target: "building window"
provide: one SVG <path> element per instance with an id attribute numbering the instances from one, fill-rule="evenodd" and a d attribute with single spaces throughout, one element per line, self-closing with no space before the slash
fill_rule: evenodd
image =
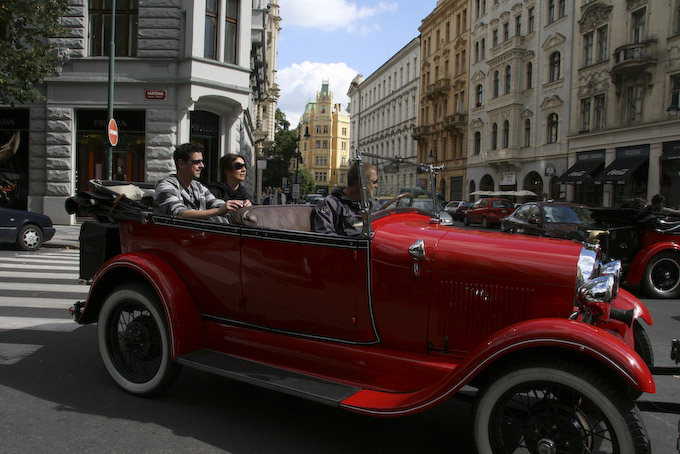
<path id="1" fill-rule="evenodd" d="M 133 57 L 137 55 L 138 13 L 138 0 L 119 0 L 116 5 L 116 22 L 115 55 Z M 89 0 L 89 29 L 90 33 L 89 40 L 89 48 L 90 56 L 108 56 L 110 51 L 111 31 L 111 23 L 110 18 L 111 6 L 109 2 L 104 0 Z"/>
<path id="2" fill-rule="evenodd" d="M 482 84 L 478 84 L 476 88 L 476 107 L 478 107 L 482 106 L 483 100 L 483 86 Z"/>
<path id="3" fill-rule="evenodd" d="M 495 47 L 498 45 L 499 41 L 498 29 L 494 29 L 492 32 L 492 46 Z"/>
<path id="4" fill-rule="evenodd" d="M 671 85 L 670 102 L 669 106 L 673 106 L 677 109 L 680 105 L 680 74 L 675 75 L 671 76 Z"/>
<path id="5" fill-rule="evenodd" d="M 485 58 L 485 38 L 482 38 L 481 43 L 481 59 L 484 60 Z"/>
<path id="6" fill-rule="evenodd" d="M 323 142 L 323 149 L 327 149 L 328 147 L 328 142 L 329 141 L 325 140 Z"/>
<path id="7" fill-rule="evenodd" d="M 515 35 L 517 36 L 521 36 L 521 15 L 519 15 L 515 17 Z"/>
<path id="8" fill-rule="evenodd" d="M 535 30 L 535 11 L 534 7 L 532 7 L 528 9 L 528 25 L 527 34 L 533 33 Z"/>
<path id="9" fill-rule="evenodd" d="M 586 132 L 590 130 L 590 122 L 591 102 L 591 98 L 581 99 L 581 121 L 580 132 Z"/>
<path id="10" fill-rule="evenodd" d="M 320 140 L 316 140 L 315 144 L 317 149 L 318 149 L 322 146 L 319 144 L 321 144 Z"/>
<path id="11" fill-rule="evenodd" d="M 500 84 L 499 77 L 499 73 L 497 70 L 494 74 L 493 83 L 493 97 L 496 98 L 499 96 L 499 82 Z"/>
<path id="12" fill-rule="evenodd" d="M 596 130 L 601 130 L 605 129 L 605 95 L 601 94 L 594 97 L 594 113 L 595 117 L 594 128 Z"/>
<path id="13" fill-rule="evenodd" d="M 238 28 L 237 26 L 238 12 L 238 0 L 226 0 L 225 28 L 224 57 L 224 62 L 236 64 Z"/>
<path id="14" fill-rule="evenodd" d="M 498 137 L 498 127 L 496 123 L 493 123 L 492 128 L 492 136 L 491 138 L 492 150 L 496 150 L 498 145 L 497 141 Z"/>
<path id="15" fill-rule="evenodd" d="M 642 85 L 634 85 L 636 86 L 629 87 L 627 92 L 628 96 L 628 124 L 638 124 L 641 122 L 642 106 Z"/>
<path id="16" fill-rule="evenodd" d="M 445 26 L 446 40 L 448 42 L 450 42 L 450 22 L 447 22 Z"/>
<path id="17" fill-rule="evenodd" d="M 328 125 L 324 125 L 323 128 L 323 130 L 324 134 L 328 134 L 329 128 L 328 130 Z"/>
<path id="18" fill-rule="evenodd" d="M 316 129 L 316 133 L 319 134 L 321 133 L 321 126 L 319 125 L 317 125 Z"/>
<path id="19" fill-rule="evenodd" d="M 589 66 L 592 64 L 593 44 L 594 36 L 593 38 L 594 33 L 592 31 L 583 35 L 583 66 Z"/>
<path id="20" fill-rule="evenodd" d="M 526 69 L 526 89 L 531 89 L 532 87 L 533 70 L 533 66 L 532 62 L 527 62 Z"/>
<path id="21" fill-rule="evenodd" d="M 481 150 L 481 132 L 477 131 L 474 136 L 474 152 L 476 155 L 480 154 Z"/>
<path id="22" fill-rule="evenodd" d="M 461 71 L 462 73 L 466 73 L 467 66 L 466 63 L 466 50 L 462 50 L 461 55 Z"/>
<path id="23" fill-rule="evenodd" d="M 505 78 L 505 94 L 509 94 L 511 90 L 511 67 L 509 64 L 507 67 L 506 65 Z"/>
<path id="24" fill-rule="evenodd" d="M 475 0 L 475 16 L 478 20 L 480 17 L 480 4 L 481 0 Z"/>
<path id="25" fill-rule="evenodd" d="M 674 31 L 676 35 L 680 34 L 680 2 L 679 0 L 676 4 L 675 13 L 675 22 Z"/>
<path id="26" fill-rule="evenodd" d="M 642 8 L 632 13 L 632 20 L 631 22 L 632 28 L 631 32 L 632 34 L 631 38 L 633 43 L 640 43 L 644 40 L 646 17 L 646 8 Z"/>
<path id="27" fill-rule="evenodd" d="M 503 37 L 504 41 L 507 41 L 509 38 L 509 22 L 508 24 L 507 22 L 503 24 Z"/>
<path id="28" fill-rule="evenodd" d="M 509 146 L 509 122 L 510 121 L 506 120 L 504 122 L 502 134 L 502 144 L 503 148 L 508 148 Z"/>
<path id="29" fill-rule="evenodd" d="M 479 42 L 475 42 L 475 63 L 479 62 L 480 57 L 479 46 Z"/>
<path id="30" fill-rule="evenodd" d="M 555 52 L 550 55 L 549 62 L 550 67 L 549 68 L 549 74 L 550 82 L 554 82 L 560 79 L 560 73 L 561 57 L 559 52 Z"/>
<path id="31" fill-rule="evenodd" d="M 604 61 L 608 59 L 607 51 L 608 47 L 608 27 L 609 26 L 605 25 L 597 29 L 597 61 L 600 62 Z"/>
<path id="32" fill-rule="evenodd" d="M 548 115 L 547 128 L 547 138 L 548 143 L 557 143 L 558 139 L 558 129 L 559 125 L 557 113 L 552 113 Z"/>
<path id="33" fill-rule="evenodd" d="M 525 147 L 529 147 L 531 142 L 531 123 L 530 119 L 526 119 L 524 123 L 524 145 Z"/>
<path id="34" fill-rule="evenodd" d="M 566 0 L 559 0 L 558 18 L 562 18 L 566 16 Z"/>
<path id="35" fill-rule="evenodd" d="M 341 134 L 344 136 L 348 135 L 347 134 L 347 128 L 342 128 L 341 130 Z"/>
<path id="36" fill-rule="evenodd" d="M 548 22 L 549 24 L 554 22 L 556 18 L 555 17 L 555 4 L 556 0 L 547 0 L 548 6 Z"/>

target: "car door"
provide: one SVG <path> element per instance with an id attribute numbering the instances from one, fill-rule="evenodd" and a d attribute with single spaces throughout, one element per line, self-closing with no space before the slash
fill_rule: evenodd
<path id="1" fill-rule="evenodd" d="M 531 235 L 540 236 L 544 235 L 544 221 L 540 207 L 536 204 L 531 204 L 529 208 L 527 222 L 526 224 L 525 233 Z"/>
<path id="2" fill-rule="evenodd" d="M 470 223 L 477 223 L 481 222 L 482 214 L 481 214 L 486 208 L 488 203 L 488 199 L 484 198 L 479 200 L 473 204 L 473 206 L 469 209 L 467 213 L 468 219 Z"/>
<path id="3" fill-rule="evenodd" d="M 0 207 L 0 242 L 13 242 L 16 240 L 17 230 L 17 226 L 14 220 L 10 210 Z"/>

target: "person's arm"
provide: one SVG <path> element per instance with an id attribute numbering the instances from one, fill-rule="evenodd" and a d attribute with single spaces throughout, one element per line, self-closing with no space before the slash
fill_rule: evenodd
<path id="1" fill-rule="evenodd" d="M 315 232 L 334 235 L 337 235 L 335 226 L 337 214 L 327 200 L 323 200 L 313 208 L 312 223 L 312 230 Z"/>
<path id="2" fill-rule="evenodd" d="M 226 203 L 216 208 L 212 208 L 204 210 L 199 210 L 187 209 L 183 211 L 179 216 L 186 219 L 209 219 L 214 216 L 224 216 L 229 210 Z"/>

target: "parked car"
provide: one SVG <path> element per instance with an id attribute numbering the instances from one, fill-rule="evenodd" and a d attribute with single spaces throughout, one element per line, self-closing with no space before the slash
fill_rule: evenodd
<path id="1" fill-rule="evenodd" d="M 642 356 L 644 347 L 632 327 L 652 320 L 644 304 L 618 286 L 619 262 L 601 264 L 597 245 L 442 226 L 432 214 L 410 206 L 388 208 L 366 219 L 362 236 L 346 237 L 310 232 L 310 205 L 251 206 L 237 210 L 230 225 L 154 214 L 148 206 L 96 187 L 92 193 L 81 193 L 66 204 L 81 206 L 119 226 L 120 253 L 107 260 L 95 275 L 86 301 L 73 304 L 73 317 L 81 324 L 97 322 L 97 339 L 104 366 L 118 386 L 134 395 L 158 394 L 172 384 L 183 365 L 366 415 L 386 417 L 407 416 L 445 402 L 467 385 L 477 390 L 472 426 L 478 452 L 498 452 L 506 446 L 529 452 L 646 452 L 649 442 L 633 399 L 643 392 L 655 392 L 654 380 Z"/>
<path id="2" fill-rule="evenodd" d="M 458 209 L 464 202 L 462 201 L 451 201 L 446 204 L 444 208 L 447 213 L 448 213 L 453 217 L 454 217 Z"/>
<path id="3" fill-rule="evenodd" d="M 497 198 L 482 198 L 474 203 L 465 213 L 464 221 L 465 225 L 474 224 L 481 224 L 484 229 L 501 223 L 501 219 L 513 212 L 514 208 L 513 203 L 509 199 Z"/>
<path id="4" fill-rule="evenodd" d="M 576 239 L 582 241 L 585 237 L 585 227 L 594 222 L 590 215 L 590 209 L 584 205 L 562 202 L 529 202 L 519 206 L 512 214 L 501 220 L 501 230 L 506 232 L 549 237 Z"/>
<path id="5" fill-rule="evenodd" d="M 55 232 L 52 221 L 48 216 L 42 214 L 2 207 L 0 207 L 0 243 L 13 243 L 19 248 L 29 251 L 33 251 L 39 249 L 45 241 L 49 240 L 54 236 Z"/>
<path id="6" fill-rule="evenodd" d="M 307 194 L 303 196 L 301 200 L 303 204 L 310 205 L 315 205 L 321 200 L 325 198 L 326 197 L 322 194 Z"/>
<path id="7" fill-rule="evenodd" d="M 459 221 L 464 221 L 466 212 L 473 204 L 472 202 L 461 202 L 463 203 L 459 206 L 454 214 L 452 214 L 453 219 Z"/>
<path id="8" fill-rule="evenodd" d="M 680 298 L 680 217 L 676 211 L 662 210 L 658 212 L 653 212 L 647 209 L 599 208 L 590 210 L 596 224 L 588 229 L 589 234 L 599 240 L 605 257 L 622 261 L 623 279 L 628 286 L 642 291 L 646 296 L 661 298 Z"/>

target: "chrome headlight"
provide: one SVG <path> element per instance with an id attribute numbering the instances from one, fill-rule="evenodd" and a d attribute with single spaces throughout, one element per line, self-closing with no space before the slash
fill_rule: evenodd
<path id="1" fill-rule="evenodd" d="M 592 279 L 600 275 L 600 248 L 596 245 L 588 244 L 581 249 L 577 265 L 577 277 L 576 286 L 579 288 Z"/>
<path id="2" fill-rule="evenodd" d="M 589 306 L 593 303 L 604 303 L 611 304 L 614 292 L 615 278 L 611 275 L 605 275 L 592 279 L 580 288 L 577 296 L 580 303 L 585 306 Z"/>
<path id="3" fill-rule="evenodd" d="M 601 275 L 603 276 L 610 275 L 614 277 L 613 298 L 617 298 L 618 294 L 622 272 L 622 265 L 620 260 L 616 260 L 602 265 L 601 270 Z"/>

